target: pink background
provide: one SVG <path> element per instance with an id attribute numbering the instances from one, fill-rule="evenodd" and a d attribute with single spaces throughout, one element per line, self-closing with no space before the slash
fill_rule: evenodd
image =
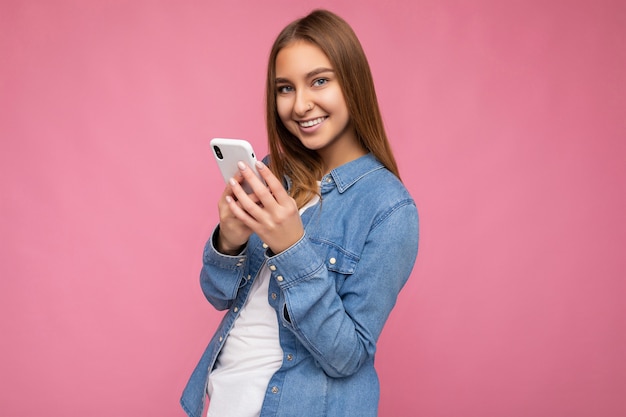
<path id="1" fill-rule="evenodd" d="M 384 117 L 406 183 L 419 205 L 422 229 L 419 261 L 380 340 L 377 361 L 382 384 L 381 417 L 626 416 L 626 255 L 626 4 L 622 1 L 319 1 L 120 1 L 1 1 L 0 8 L 0 416 L 183 416 L 178 404 L 179 393 L 220 317 L 202 297 L 198 282 L 202 247 L 216 219 L 216 200 L 223 183 L 209 154 L 208 141 L 213 135 L 248 138 L 262 155 L 266 150 L 263 116 L 264 71 L 271 42 L 283 25 L 317 7 L 330 7 L 351 22 L 369 56 Z"/>

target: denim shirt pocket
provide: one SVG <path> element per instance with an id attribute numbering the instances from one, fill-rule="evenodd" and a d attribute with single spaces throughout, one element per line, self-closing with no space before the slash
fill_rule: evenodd
<path id="1" fill-rule="evenodd" d="M 315 246 L 320 256 L 324 257 L 324 262 L 327 269 L 331 276 L 335 277 L 336 289 L 339 290 L 347 278 L 348 279 L 355 271 L 359 261 L 359 256 L 358 256 L 335 243 L 330 241 L 317 238 L 312 238 L 311 241 Z"/>

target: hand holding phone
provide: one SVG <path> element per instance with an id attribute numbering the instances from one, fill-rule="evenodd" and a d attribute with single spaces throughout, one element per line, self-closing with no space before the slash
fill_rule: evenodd
<path id="1" fill-rule="evenodd" d="M 239 171 L 237 164 L 240 160 L 249 166 L 249 167 L 262 182 L 264 181 L 259 174 L 256 168 L 257 159 L 250 143 L 244 140 L 239 139 L 213 138 L 210 143 L 214 156 L 225 182 L 227 182 L 236 175 Z M 249 184 L 245 180 L 242 184 L 242 188 L 249 194 L 253 192 Z"/>
<path id="2" fill-rule="evenodd" d="M 250 144 L 244 140 L 216 138 L 211 141 L 212 149 L 225 181 L 235 178 L 241 178 L 240 174 L 253 182 L 255 174 L 268 189 L 250 196 L 253 192 L 246 180 L 241 182 L 241 188 L 233 185 L 231 190 L 225 189 L 219 205 L 220 211 L 220 232 L 217 247 L 222 253 L 237 254 L 252 232 L 256 233 L 269 247 L 275 253 L 279 253 L 290 247 L 303 236 L 304 231 L 297 204 L 284 187 L 281 181 L 266 167 L 261 166 L 263 177 L 259 175 L 256 164 L 256 158 Z M 237 164 L 240 160 L 250 168 L 242 171 Z"/>

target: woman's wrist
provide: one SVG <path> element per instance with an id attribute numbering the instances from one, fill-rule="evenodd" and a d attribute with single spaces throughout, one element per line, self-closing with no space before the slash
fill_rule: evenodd
<path id="1" fill-rule="evenodd" d="M 217 251 L 222 254 L 232 256 L 238 255 L 242 251 L 245 246 L 247 242 L 241 245 L 229 245 L 221 235 L 219 228 L 216 234 L 215 232 L 214 239 L 214 246 Z"/>
<path id="2" fill-rule="evenodd" d="M 238 255 L 242 251 L 245 246 L 245 244 L 238 247 L 234 249 L 221 245 L 219 241 L 218 240 L 218 244 L 216 248 L 219 253 L 226 255 L 233 256 Z"/>

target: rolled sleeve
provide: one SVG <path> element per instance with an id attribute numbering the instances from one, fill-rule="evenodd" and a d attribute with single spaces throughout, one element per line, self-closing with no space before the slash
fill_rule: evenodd
<path id="1" fill-rule="evenodd" d="M 246 249 L 245 247 L 240 254 L 233 256 L 223 254 L 217 251 L 214 244 L 214 240 L 219 232 L 219 226 L 217 226 L 205 246 L 203 253 L 203 265 L 200 276 L 201 287 L 206 298 L 216 309 L 221 310 L 228 309 L 235 298 L 238 290 L 244 278 L 247 264 Z"/>

